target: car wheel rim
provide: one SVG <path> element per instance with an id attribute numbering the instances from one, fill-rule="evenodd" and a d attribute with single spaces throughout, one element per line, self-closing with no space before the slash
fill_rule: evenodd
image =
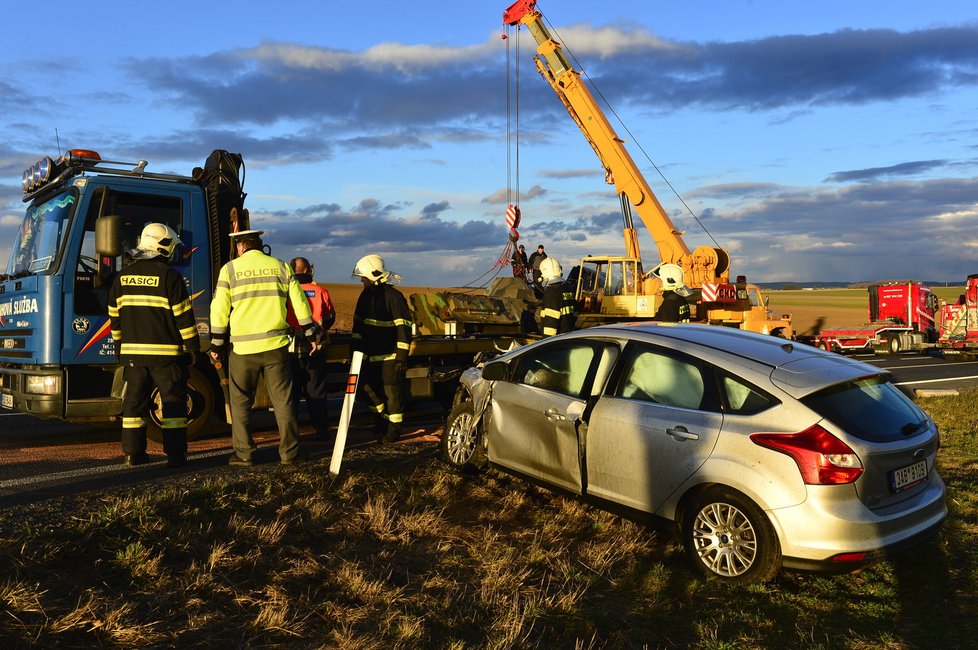
<path id="1" fill-rule="evenodd" d="M 757 556 L 758 548 L 757 538 L 752 522 L 737 508 L 727 503 L 711 503 L 698 512 L 693 523 L 693 543 L 697 555 L 706 567 L 714 574 L 725 577 L 735 577 L 743 574 L 751 568 Z"/>
<path id="2" fill-rule="evenodd" d="M 452 461 L 459 464 L 463 464 L 469 461 L 474 452 L 477 441 L 472 426 L 473 418 L 471 414 L 466 413 L 455 418 L 447 434 L 448 438 L 447 450 Z"/>

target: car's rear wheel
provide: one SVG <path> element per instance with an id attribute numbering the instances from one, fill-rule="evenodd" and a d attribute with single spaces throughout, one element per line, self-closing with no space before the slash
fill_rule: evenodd
<path id="1" fill-rule="evenodd" d="M 482 435 L 475 423 L 474 407 L 471 399 L 459 403 L 453 408 L 446 421 L 441 442 L 441 448 L 443 459 L 451 466 L 457 470 L 470 473 L 481 471 L 486 467 L 487 461 Z"/>
<path id="2" fill-rule="evenodd" d="M 761 509 L 752 501 L 737 491 L 724 487 L 715 487 L 704 492 L 692 502 L 683 519 L 683 541 L 687 553 L 699 571 L 706 575 L 737 584 L 745 584 L 768 581 L 778 572 L 781 562 L 780 546 L 773 528 Z"/>

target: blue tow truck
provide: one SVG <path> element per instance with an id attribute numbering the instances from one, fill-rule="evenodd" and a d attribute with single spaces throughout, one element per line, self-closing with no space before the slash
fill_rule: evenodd
<path id="1" fill-rule="evenodd" d="M 191 296 L 204 349 L 209 346 L 208 309 L 218 271 L 230 259 L 229 231 L 248 228 L 243 189 L 244 165 L 240 155 L 217 149 L 188 176 L 146 172 L 147 161 L 131 163 L 103 160 L 96 151 L 73 149 L 56 159 L 45 157 L 25 170 L 22 181 L 26 213 L 12 243 L 10 259 L 0 278 L 0 406 L 42 418 L 55 418 L 76 422 L 112 422 L 120 416 L 124 382 L 114 351 L 107 311 L 107 296 L 113 277 L 121 268 L 147 222 L 164 222 L 179 233 L 185 248 L 174 266 L 184 277 Z M 188 437 L 198 438 L 222 402 L 216 370 L 205 362 L 190 369 Z M 159 439 L 159 401 L 154 395 L 156 406 L 151 415 L 150 436 Z"/>
<path id="2" fill-rule="evenodd" d="M 147 172 L 147 161 L 127 162 L 105 160 L 93 150 L 72 149 L 55 160 L 46 156 L 25 170 L 22 180 L 26 212 L 13 242 L 10 258 L 0 280 L 0 407 L 39 417 L 78 422 L 118 422 L 125 386 L 115 354 L 107 311 L 107 292 L 146 222 L 164 222 L 179 234 L 185 248 L 173 266 L 183 275 L 191 297 L 203 350 L 209 347 L 209 307 L 219 270 L 231 257 L 229 233 L 250 228 L 243 189 L 244 165 L 241 155 L 217 149 L 188 176 Z M 481 296 L 466 292 L 413 293 L 410 298 L 416 329 L 409 353 L 407 383 L 410 397 L 451 403 L 460 373 L 482 355 L 492 355 L 528 340 L 522 331 L 527 299 L 510 296 Z M 225 397 L 216 369 L 204 360 L 190 371 L 188 390 L 188 439 L 200 438 L 225 410 Z M 351 334 L 336 332 L 327 351 L 332 385 L 344 388 L 351 352 Z M 159 399 L 154 395 L 148 435 L 155 440 L 161 439 Z M 253 406 L 262 409 L 271 405 L 261 383 Z"/>

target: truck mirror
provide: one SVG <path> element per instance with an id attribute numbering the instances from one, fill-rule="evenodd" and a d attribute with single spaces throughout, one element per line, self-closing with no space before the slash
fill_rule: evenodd
<path id="1" fill-rule="evenodd" d="M 117 215 L 107 215 L 97 218 L 95 224 L 95 239 L 96 251 L 99 256 L 108 257 L 118 257 L 123 253 L 122 246 L 122 238 L 123 220 L 121 216 Z"/>

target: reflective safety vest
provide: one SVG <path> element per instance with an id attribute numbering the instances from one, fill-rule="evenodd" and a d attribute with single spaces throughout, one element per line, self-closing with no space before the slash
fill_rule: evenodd
<path id="1" fill-rule="evenodd" d="M 311 336 L 313 323 L 308 301 L 288 264 L 256 249 L 250 249 L 221 268 L 211 306 L 211 344 L 216 347 L 223 346 L 229 339 L 236 354 L 254 354 L 280 348 L 288 344 L 291 328 L 287 321 L 287 304 L 291 302 L 298 324 Z"/>
<path id="2" fill-rule="evenodd" d="M 186 351 L 198 351 L 200 347 L 194 314 L 183 277 L 160 257 L 133 261 L 116 277 L 109 292 L 108 311 L 111 321 L 111 334 L 118 346 L 120 361 L 137 365 L 161 365 L 174 362 Z"/>

